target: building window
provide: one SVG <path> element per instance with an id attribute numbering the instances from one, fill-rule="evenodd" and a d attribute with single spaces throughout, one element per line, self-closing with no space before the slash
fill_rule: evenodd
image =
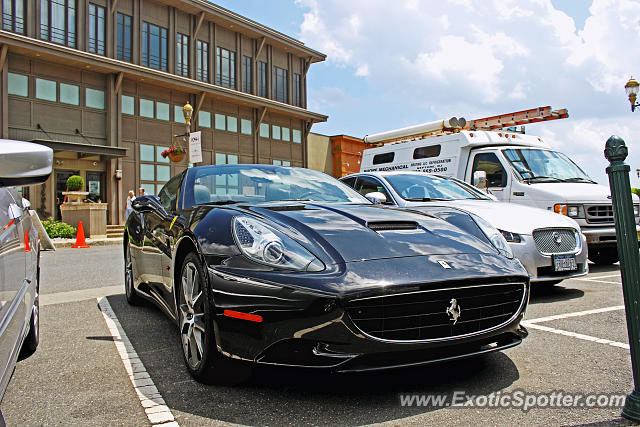
<path id="1" fill-rule="evenodd" d="M 258 82 L 257 80 L 258 88 L 258 96 L 262 97 L 267 98 L 267 63 L 260 61 L 258 63 L 258 76 L 257 74 Z"/>
<path id="2" fill-rule="evenodd" d="M 41 39 L 72 47 L 76 47 L 76 7 L 75 0 L 41 0 L 41 22 L 40 35 Z"/>
<path id="3" fill-rule="evenodd" d="M 170 161 L 161 157 L 161 152 L 168 147 L 140 144 L 140 186 L 145 189 L 146 194 L 156 194 L 171 177 L 171 173 L 170 166 L 166 164 Z"/>
<path id="4" fill-rule="evenodd" d="M 294 72 L 293 77 L 293 105 L 297 106 L 302 107 L 301 90 L 301 75 Z"/>
<path id="5" fill-rule="evenodd" d="M 282 136 L 282 140 L 285 141 L 290 141 L 290 129 L 286 127 L 282 127 L 281 130 Z"/>
<path id="6" fill-rule="evenodd" d="M 275 159 L 271 162 L 273 162 L 273 165 L 280 166 L 288 167 L 292 165 L 291 164 L 290 161 L 280 160 Z"/>
<path id="7" fill-rule="evenodd" d="M 57 102 L 57 85 L 55 81 L 46 80 L 44 79 L 36 78 L 36 98 L 43 100 Z"/>
<path id="8" fill-rule="evenodd" d="M 88 48 L 89 52 L 96 53 L 101 55 L 105 55 L 105 8 L 91 3 L 89 5 L 89 43 Z"/>
<path id="9" fill-rule="evenodd" d="M 208 67 L 209 61 L 208 54 L 209 48 L 209 43 L 197 40 L 197 48 L 196 57 L 197 62 L 196 79 L 205 82 L 209 82 L 209 72 Z"/>
<path id="10" fill-rule="evenodd" d="M 215 129 L 218 130 L 226 130 L 226 116 L 221 114 L 215 114 Z"/>
<path id="11" fill-rule="evenodd" d="M 198 114 L 198 126 L 201 127 L 211 128 L 211 113 L 206 111 L 200 111 Z"/>
<path id="12" fill-rule="evenodd" d="M 287 87 L 288 77 L 288 71 L 284 69 L 274 66 L 273 69 L 273 99 L 280 102 L 287 103 L 288 101 L 288 91 Z"/>
<path id="13" fill-rule="evenodd" d="M 104 91 L 100 90 L 90 89 L 92 88 L 86 88 L 85 93 L 85 104 L 87 107 L 99 109 L 104 109 Z"/>
<path id="14" fill-rule="evenodd" d="M 126 15 L 121 13 L 117 13 L 117 42 L 116 51 L 117 59 L 132 62 L 132 31 L 131 16 Z"/>
<path id="15" fill-rule="evenodd" d="M 3 30 L 24 34 L 24 0 L 3 0 L 3 11 L 2 26 Z"/>
<path id="16" fill-rule="evenodd" d="M 139 104 L 139 115 L 142 117 L 151 118 L 155 118 L 154 109 L 154 101 L 146 99 L 141 98 Z"/>
<path id="17" fill-rule="evenodd" d="M 167 71 L 167 29 L 156 25 L 145 22 L 143 22 L 142 31 L 142 65 L 159 70 Z"/>
<path id="18" fill-rule="evenodd" d="M 156 119 L 160 120 L 169 121 L 170 119 L 170 113 L 169 104 L 160 102 L 156 102 Z"/>
<path id="19" fill-rule="evenodd" d="M 247 56 L 243 56 L 243 68 L 242 70 L 243 74 L 242 91 L 246 93 L 252 93 L 252 58 Z"/>
<path id="20" fill-rule="evenodd" d="M 292 132 L 292 141 L 295 143 L 301 143 L 301 131 L 299 130 L 293 129 Z"/>
<path id="21" fill-rule="evenodd" d="M 261 123 L 259 129 L 259 136 L 263 138 L 269 138 L 270 136 L 270 134 L 269 125 L 265 123 Z"/>
<path id="22" fill-rule="evenodd" d="M 60 93 L 60 102 L 73 105 L 79 105 L 79 88 L 78 86 L 62 83 L 61 82 L 59 87 Z"/>
<path id="23" fill-rule="evenodd" d="M 178 105 L 174 106 L 174 121 L 178 123 L 186 124 L 183 113 L 183 106 L 176 106 Z"/>
<path id="24" fill-rule="evenodd" d="M 272 125 L 272 139 L 276 140 L 280 140 L 281 138 L 281 130 L 280 126 L 274 125 Z"/>
<path id="25" fill-rule="evenodd" d="M 24 75 L 16 74 L 9 72 L 8 75 L 7 90 L 9 95 L 16 95 L 26 97 L 28 96 L 28 84 L 29 80 L 28 76 Z"/>
<path id="26" fill-rule="evenodd" d="M 216 153 L 215 156 L 215 164 L 238 164 L 238 156 L 236 155 L 220 153 Z"/>
<path id="27" fill-rule="evenodd" d="M 241 133 L 247 135 L 252 135 L 252 124 L 251 120 L 245 119 L 241 119 Z"/>
<path id="28" fill-rule="evenodd" d="M 126 114 L 133 115 L 135 114 L 135 98 L 132 96 L 122 95 L 121 98 L 121 106 L 122 114 Z"/>
<path id="29" fill-rule="evenodd" d="M 188 36 L 178 33 L 176 39 L 176 74 L 181 75 L 187 77 L 189 76 L 189 40 Z"/>
<path id="30" fill-rule="evenodd" d="M 216 84 L 225 87 L 235 89 L 235 53 L 223 48 L 217 47 L 217 65 Z"/>

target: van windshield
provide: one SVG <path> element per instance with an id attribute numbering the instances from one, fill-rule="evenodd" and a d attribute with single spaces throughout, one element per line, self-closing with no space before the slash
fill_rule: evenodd
<path id="1" fill-rule="evenodd" d="M 438 176 L 419 174 L 398 174 L 385 176 L 385 178 L 397 193 L 404 199 L 408 201 L 452 200 L 469 199 L 486 199 L 490 200 L 490 198 L 474 188 L 464 183 L 444 177 Z"/>
<path id="2" fill-rule="evenodd" d="M 579 182 L 596 183 L 591 178 L 566 156 L 559 152 L 547 150 L 517 148 L 519 149 L 508 149 L 502 150 L 505 156 L 522 181 L 531 182 Z"/>

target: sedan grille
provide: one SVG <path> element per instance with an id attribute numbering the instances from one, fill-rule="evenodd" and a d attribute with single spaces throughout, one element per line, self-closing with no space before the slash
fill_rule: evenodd
<path id="1" fill-rule="evenodd" d="M 585 218 L 588 223 L 614 223 L 613 210 L 612 205 L 585 205 L 586 211 L 586 218 Z"/>
<path id="2" fill-rule="evenodd" d="M 442 340 L 472 334 L 476 334 L 502 325 L 513 319 L 520 311 L 526 296 L 526 288 L 524 283 L 502 283 L 463 287 L 454 287 L 356 299 L 346 302 L 346 311 L 356 326 L 364 333 L 375 338 L 396 341 Z M 457 316 L 457 321 L 452 320 Z"/>
<path id="3" fill-rule="evenodd" d="M 577 246 L 576 233 L 574 229 L 538 229 L 533 232 L 533 237 L 539 251 L 544 254 L 552 254 L 574 252 Z"/>

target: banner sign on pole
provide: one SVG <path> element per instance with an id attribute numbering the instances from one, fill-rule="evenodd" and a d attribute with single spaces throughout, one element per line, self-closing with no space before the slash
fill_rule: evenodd
<path id="1" fill-rule="evenodd" d="M 189 140 L 189 158 L 190 163 L 197 163 L 202 162 L 201 137 L 201 133 L 202 132 L 199 131 L 190 133 Z"/>

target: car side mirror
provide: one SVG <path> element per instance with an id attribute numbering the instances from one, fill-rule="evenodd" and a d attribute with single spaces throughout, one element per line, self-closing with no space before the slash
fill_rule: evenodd
<path id="1" fill-rule="evenodd" d="M 387 200 L 386 196 L 383 193 L 379 192 L 370 192 L 365 195 L 366 198 L 374 204 L 381 204 L 386 202 Z"/>
<path id="2" fill-rule="evenodd" d="M 45 182 L 52 172 L 53 152 L 51 148 L 38 144 L 21 141 L 7 140 L 2 140 L 2 151 L 0 154 L 0 186 L 21 186 Z"/>
<path id="3" fill-rule="evenodd" d="M 31 206 L 31 204 L 29 200 L 23 197 L 22 200 L 22 205 L 24 209 L 29 209 Z"/>
<path id="4" fill-rule="evenodd" d="M 482 189 L 487 188 L 487 178 L 486 171 L 475 171 L 473 174 L 473 185 L 478 188 Z"/>
<path id="5" fill-rule="evenodd" d="M 134 199 L 132 203 L 132 207 L 135 211 L 140 212 L 155 212 L 161 215 L 168 215 L 165 209 L 160 202 L 159 197 L 152 195 L 143 195 L 145 196 L 140 196 Z"/>

